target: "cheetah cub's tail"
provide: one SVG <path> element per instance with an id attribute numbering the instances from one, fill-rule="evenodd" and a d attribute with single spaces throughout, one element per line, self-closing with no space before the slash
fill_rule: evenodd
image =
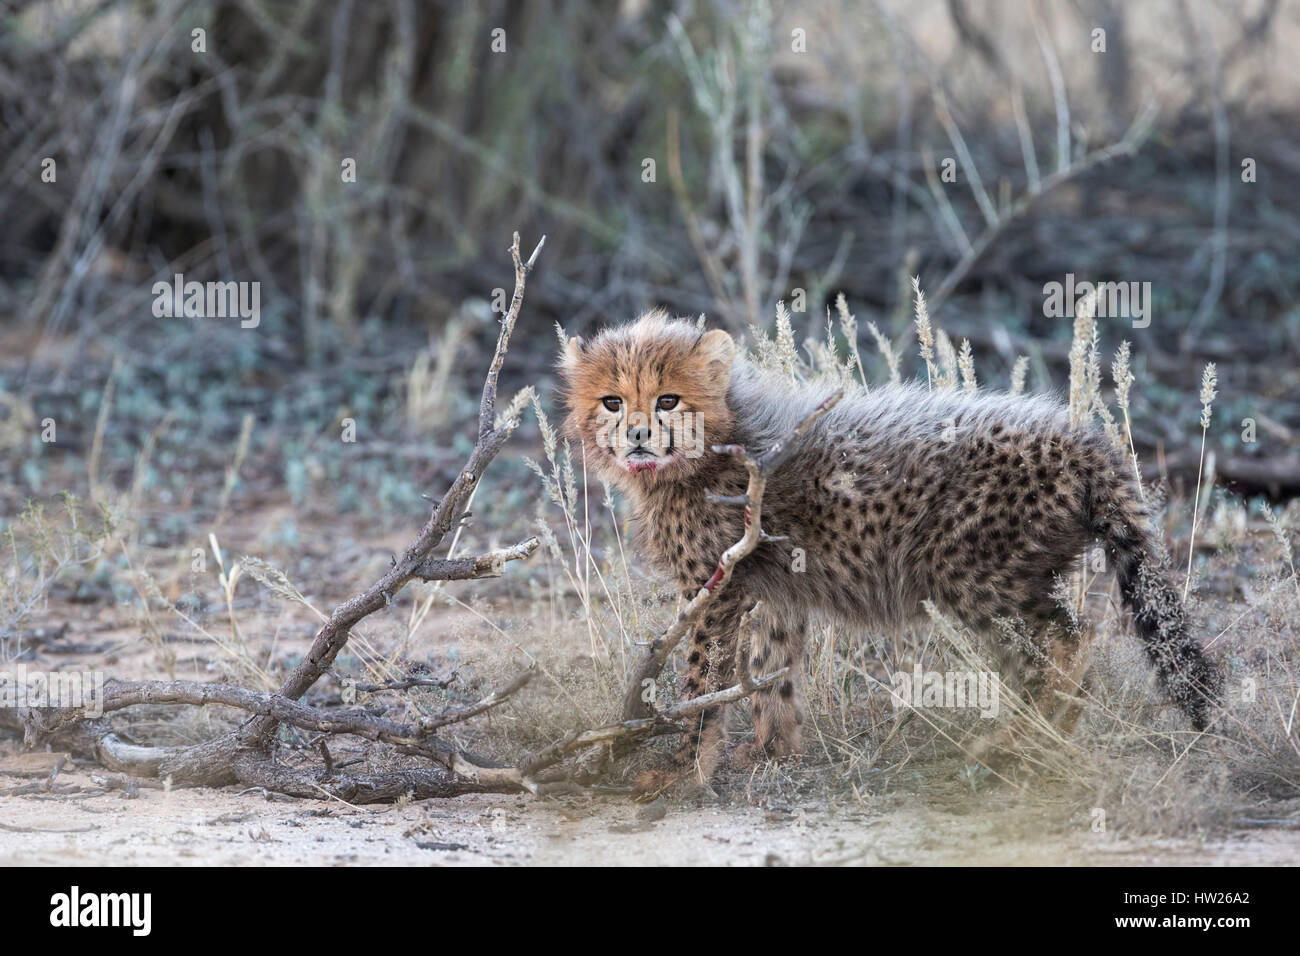
<path id="1" fill-rule="evenodd" d="M 1198 732 L 1209 727 L 1212 709 L 1221 697 L 1221 677 L 1190 633 L 1184 603 L 1166 568 L 1165 550 L 1132 477 L 1111 467 L 1094 473 L 1089 495 L 1090 529 L 1111 548 L 1116 566 L 1116 576 L 1125 605 L 1134 613 L 1135 628 L 1170 697 L 1185 712 Z"/>

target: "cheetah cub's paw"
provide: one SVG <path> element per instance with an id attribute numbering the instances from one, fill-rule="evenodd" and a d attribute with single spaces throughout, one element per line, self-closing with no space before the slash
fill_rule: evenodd
<path id="1" fill-rule="evenodd" d="M 700 780 L 698 773 L 692 768 L 646 770 L 635 777 L 633 783 L 634 798 L 639 802 L 647 802 L 661 796 L 677 799 L 697 797 L 708 797 L 717 795 L 708 784 Z"/>
<path id="2" fill-rule="evenodd" d="M 658 796 L 670 789 L 673 785 L 682 775 L 682 771 L 660 770 L 650 770 L 639 773 L 633 780 L 633 791 L 638 800 L 648 800 Z"/>
<path id="3" fill-rule="evenodd" d="M 760 745 L 756 742 L 747 742 L 738 745 L 733 749 L 728 759 L 729 765 L 735 769 L 750 769 L 768 762 L 778 762 L 784 764 L 795 763 L 801 760 L 802 754 L 793 751 L 785 752 L 779 748 L 771 750 Z"/>
<path id="4" fill-rule="evenodd" d="M 755 742 L 748 742 L 737 745 L 730 755 L 729 762 L 732 767 L 738 769 L 750 769 L 763 763 L 770 759 L 766 750 Z"/>

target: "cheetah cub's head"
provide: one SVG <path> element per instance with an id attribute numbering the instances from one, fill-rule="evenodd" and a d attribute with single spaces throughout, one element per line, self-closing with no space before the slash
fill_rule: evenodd
<path id="1" fill-rule="evenodd" d="M 605 477 L 628 487 L 683 478 L 709 457 L 712 444 L 725 440 L 733 422 L 726 401 L 735 349 L 733 338 L 723 330 L 702 331 L 692 322 L 668 318 L 662 310 L 646 314 L 632 323 L 605 329 L 588 342 L 576 337 L 569 340 L 560 361 L 567 410 L 566 427 L 570 436 L 582 440 L 587 460 Z"/>

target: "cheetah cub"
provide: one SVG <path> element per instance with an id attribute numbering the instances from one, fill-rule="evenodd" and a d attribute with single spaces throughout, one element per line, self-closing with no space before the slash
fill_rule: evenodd
<path id="1" fill-rule="evenodd" d="M 923 600 L 985 633 L 1003 620 L 1034 636 L 1040 673 L 1027 672 L 1024 683 L 1045 710 L 1055 705 L 1054 685 L 1072 666 L 1079 633 L 1053 593 L 1087 547 L 1100 538 L 1112 557 L 1121 591 L 1164 687 L 1198 730 L 1207 727 L 1220 678 L 1190 635 L 1183 604 L 1164 571 L 1163 550 L 1131 473 L 1102 433 L 1070 425 L 1065 408 L 1048 398 L 890 386 L 852 391 L 804 434 L 793 453 L 766 481 L 764 528 L 772 537 L 742 561 L 685 646 L 689 668 L 684 688 L 692 698 L 732 684 L 739 617 L 761 601 L 748 663 L 755 676 L 788 666 L 787 678 L 757 693 L 750 701 L 757 735 L 746 756 L 798 754 L 806 712 L 800 674 L 809 615 L 819 611 L 861 627 L 898 628 L 922 615 Z M 628 494 L 635 508 L 641 546 L 688 599 L 709 579 L 722 552 L 742 536 L 743 510 L 705 495 L 743 495 L 748 475 L 736 458 L 712 451 L 714 445 L 741 444 L 757 454 L 771 446 L 831 394 L 830 386 L 793 384 L 739 359 L 731 336 L 654 312 L 585 340 L 571 338 L 560 361 L 569 434 L 583 443 L 586 462 Z M 722 707 L 704 713 L 680 759 L 706 782 L 723 754 L 726 716 Z"/>

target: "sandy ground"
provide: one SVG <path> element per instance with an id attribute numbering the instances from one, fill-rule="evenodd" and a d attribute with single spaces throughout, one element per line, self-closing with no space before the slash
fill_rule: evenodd
<path id="1" fill-rule="evenodd" d="M 454 865 L 458 866 L 579 865 L 1056 865 L 1294 865 L 1300 862 L 1300 832 L 1254 830 L 1222 840 L 1127 839 L 1091 831 L 1086 822 L 1046 835 L 1027 833 L 1022 812 L 1007 808 L 958 814 L 902 806 L 885 810 L 806 807 L 770 809 L 714 805 L 638 807 L 622 796 L 575 796 L 552 800 L 490 794 L 392 807 L 353 807 L 336 802 L 268 799 L 259 792 L 142 789 L 132 798 L 115 791 L 96 796 L 31 793 L 0 798 L 0 865 Z M 89 770 L 60 774 L 61 783 L 94 787 Z M 32 779 L 0 774 L 0 788 L 30 783 Z"/>
<path id="2" fill-rule="evenodd" d="M 104 772 L 80 761 L 62 767 L 53 793 L 44 784 L 58 755 L 23 754 L 16 738 L 0 738 L 0 864 L 121 866 L 144 865 L 965 865 L 969 864 L 1198 865 L 1300 865 L 1300 830 L 1254 828 L 1213 840 L 1126 838 L 1116 832 L 1094 833 L 1088 816 L 1077 807 L 1027 810 L 995 789 L 961 800 L 932 791 L 865 796 L 860 804 L 849 793 L 835 805 L 811 802 L 790 807 L 754 806 L 758 799 L 726 789 L 716 802 L 637 806 L 624 794 L 576 795 L 545 799 L 516 795 L 481 795 L 398 806 L 354 807 L 335 801 L 298 800 L 238 790 L 164 790 L 155 782 L 130 794 L 101 788 Z M 33 666 L 96 670 L 118 677 L 165 677 L 160 648 L 143 639 L 127 608 L 100 604 L 55 606 L 38 626 L 67 628 L 60 641 L 79 646 L 77 654 L 42 654 Z M 435 660 L 479 661 L 502 653 L 501 638 L 491 626 L 467 611 L 447 608 L 438 610 L 436 646 L 418 649 Z M 245 631 L 274 641 L 269 655 L 287 667 L 300 658 L 310 641 L 314 623 L 296 606 L 270 605 L 240 610 Z M 174 677 L 202 680 L 221 679 L 220 656 L 211 642 L 183 632 L 165 647 Z M 397 537 L 333 557 L 365 565 L 378 562 L 403 542 Z M 370 636 L 391 639 L 392 621 L 371 621 Z M 493 617 L 505 621 L 512 603 L 500 600 Z M 141 736 L 147 741 L 168 727 L 147 725 Z"/>
<path id="3" fill-rule="evenodd" d="M 644 809 L 624 794 L 570 795 L 547 799 L 523 795 L 478 795 L 393 806 L 352 807 L 337 801 L 300 800 L 232 789 L 165 789 L 152 780 L 130 794 L 100 786 L 109 774 L 84 762 L 67 763 L 56 777 L 56 793 L 46 789 L 47 774 L 60 755 L 22 752 L 17 740 L 0 741 L 0 865 L 450 865 L 454 866 L 679 865 L 1300 865 L 1300 829 L 1252 828 L 1219 840 L 1126 838 L 1114 832 L 1092 833 L 1090 819 L 1076 808 L 1029 810 L 995 789 L 966 800 L 948 794 L 867 796 L 861 805 L 849 795 L 836 805 L 755 806 L 745 794 L 724 789 L 720 798 L 702 803 L 662 803 Z M 101 625 L 77 627 L 78 640 L 106 641 L 111 648 L 75 658 L 79 666 L 99 666 L 111 673 L 157 677 L 151 651 L 127 631 Z M 211 648 L 201 643 L 178 645 L 177 676 L 204 679 Z M 295 660 L 308 638 L 290 626 L 284 630 L 295 635 L 280 652 Z M 459 644 L 473 656 L 482 638 L 467 626 Z"/>

